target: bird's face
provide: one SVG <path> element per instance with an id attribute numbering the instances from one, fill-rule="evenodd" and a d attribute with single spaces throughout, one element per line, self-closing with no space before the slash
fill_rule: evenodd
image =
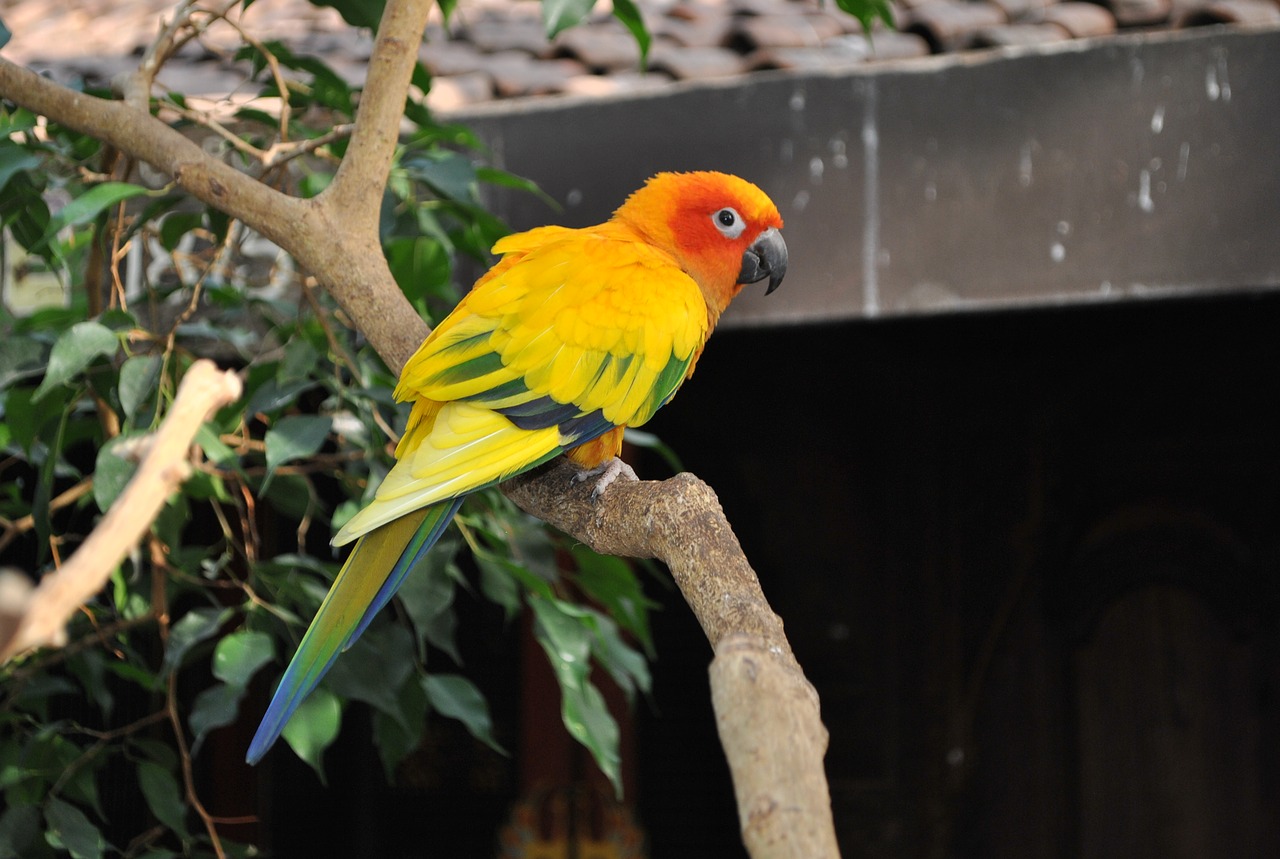
<path id="1" fill-rule="evenodd" d="M 768 280 L 767 295 L 779 286 L 787 269 L 787 249 L 780 232 L 783 222 L 773 202 L 758 187 L 735 176 L 718 173 L 658 174 L 628 200 L 618 214 L 625 218 L 634 217 L 655 242 L 669 250 L 699 285 L 713 315 L 718 316 L 745 284 Z"/>

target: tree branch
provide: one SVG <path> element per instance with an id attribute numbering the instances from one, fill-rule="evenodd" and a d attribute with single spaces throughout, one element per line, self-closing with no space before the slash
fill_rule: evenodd
<path id="1" fill-rule="evenodd" d="M 780 619 L 770 607 L 714 492 L 702 481 L 687 472 L 661 482 L 615 482 L 601 499 L 592 500 L 592 482 L 575 480 L 577 468 L 561 459 L 536 473 L 517 476 L 501 486 L 516 504 L 601 553 L 663 560 L 716 652 L 709 675 L 718 729 L 734 781 L 743 839 L 753 859 L 821 859 L 839 856 L 823 762 L 829 736 L 820 718 L 818 697 L 794 657 Z"/>
<path id="2" fill-rule="evenodd" d="M 45 575 L 32 593 L 10 638 L 0 644 L 0 664 L 19 653 L 55 641 L 72 615 L 106 585 L 112 571 L 140 540 L 172 492 L 176 490 L 189 473 L 188 455 L 194 436 L 211 412 L 239 398 L 242 385 L 235 373 L 220 371 L 211 361 L 203 360 L 194 363 L 181 382 L 174 402 L 133 478 L 80 548 L 60 569 Z"/>

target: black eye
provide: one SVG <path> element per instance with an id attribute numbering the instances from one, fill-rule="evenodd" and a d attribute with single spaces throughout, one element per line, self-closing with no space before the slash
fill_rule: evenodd
<path id="1" fill-rule="evenodd" d="M 715 212 L 712 216 L 713 223 L 722 235 L 729 239 L 737 239 L 745 229 L 746 225 L 740 214 L 734 208 L 726 207 Z"/>

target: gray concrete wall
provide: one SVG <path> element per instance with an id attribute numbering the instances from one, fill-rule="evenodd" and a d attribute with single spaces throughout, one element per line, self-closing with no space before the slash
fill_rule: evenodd
<path id="1" fill-rule="evenodd" d="M 792 262 L 786 286 L 767 300 L 752 289 L 727 317 L 738 324 L 768 324 L 1275 288 L 1280 282 L 1280 31 L 1213 30 L 1122 37 L 1025 51 L 981 53 L 888 64 L 837 74 L 766 73 L 722 83 L 689 85 L 624 98 L 506 103 L 452 118 L 467 122 L 486 142 L 497 165 L 534 180 L 564 207 L 558 213 L 532 197 L 500 193 L 494 203 L 516 229 L 551 222 L 579 225 L 600 220 L 649 175 L 660 170 L 717 169 L 749 177 L 773 196 L 783 213 Z"/>

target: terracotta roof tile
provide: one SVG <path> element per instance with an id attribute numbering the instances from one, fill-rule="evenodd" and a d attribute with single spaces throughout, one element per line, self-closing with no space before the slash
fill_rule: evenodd
<path id="1" fill-rule="evenodd" d="M 1250 26 L 1266 26 L 1280 24 L 1280 3 L 1269 0 L 1216 0 L 1207 5 L 1183 13 L 1179 20 L 1179 26 L 1188 27 L 1221 24 L 1234 24 Z"/>
<path id="2" fill-rule="evenodd" d="M 587 68 L 596 73 L 617 72 L 638 69 L 640 52 L 634 36 L 620 29 L 608 29 L 601 27 L 578 27 L 566 31 L 558 36 L 555 43 L 557 55 L 572 57 L 582 62 Z"/>
<path id="3" fill-rule="evenodd" d="M 759 69 L 833 69 L 936 52 L 1029 45 L 1156 27 L 1216 25 L 1280 26 L 1280 0 L 893 0 L 900 31 L 880 29 L 869 44 L 855 18 L 839 11 L 832 0 L 635 0 L 653 37 L 649 74 L 640 73 L 636 43 L 615 20 L 602 12 L 550 42 L 545 38 L 535 0 L 465 0 L 447 25 L 436 17 L 419 55 L 436 80 L 428 102 L 441 111 L 490 99 L 566 92 L 587 95 L 657 87 L 672 79 L 694 79 L 740 74 Z M 172 0 L 0 0 L 0 16 L 14 34 L 5 55 L 45 71 L 101 85 L 132 65 L 141 49 L 155 36 L 157 20 L 172 12 Z M 361 82 L 372 41 L 370 33 L 348 27 L 335 11 L 298 0 L 253 4 L 245 14 L 244 27 L 263 39 L 279 38 L 300 51 L 319 54 L 353 82 Z M 244 91 L 238 69 L 225 57 L 240 36 L 229 27 L 210 27 L 203 46 L 193 42 L 166 69 L 164 83 L 194 95 Z"/>
<path id="4" fill-rule="evenodd" d="M 1022 47 L 1069 40 L 1071 36 L 1062 28 L 1049 23 L 1026 23 L 983 28 L 974 33 L 971 43 L 974 48 L 989 47 Z"/>
<path id="5" fill-rule="evenodd" d="M 953 2 L 949 0 L 934 0 L 911 10 L 905 31 L 919 34 L 927 40 L 935 52 L 946 52 L 960 50 L 971 46 L 976 34 L 981 31 L 1007 22 L 1006 13 L 993 2 Z"/>
<path id="6" fill-rule="evenodd" d="M 747 60 L 740 54 L 727 48 L 713 47 L 693 47 L 676 50 L 659 45 L 651 52 L 649 63 L 651 69 L 668 73 L 678 80 L 692 80 L 737 75 L 748 70 Z"/>
<path id="7" fill-rule="evenodd" d="M 842 26 L 835 18 L 823 15 L 785 14 L 743 16 L 733 24 L 729 45 L 744 54 L 758 48 L 818 48 L 829 40 L 844 33 Z"/>
<path id="8" fill-rule="evenodd" d="M 1060 27 L 1069 37 L 1076 38 L 1098 37 L 1113 34 L 1116 29 L 1116 21 L 1110 12 L 1101 6 L 1085 2 L 1065 2 L 1046 8 L 1041 15 L 1043 21 Z"/>
<path id="9" fill-rule="evenodd" d="M 1140 27 L 1161 24 L 1169 21 L 1173 7 L 1172 0 L 1106 0 L 1104 5 L 1111 10 L 1119 27 Z"/>

